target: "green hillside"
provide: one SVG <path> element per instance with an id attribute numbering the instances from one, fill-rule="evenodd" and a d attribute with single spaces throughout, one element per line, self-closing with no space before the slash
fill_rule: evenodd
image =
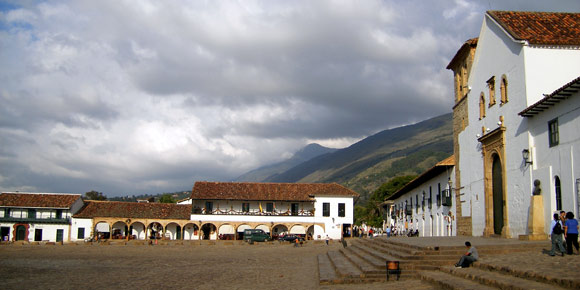
<path id="1" fill-rule="evenodd" d="M 411 125 L 385 130 L 362 140 L 346 148 L 318 156 L 300 164 L 282 173 L 271 176 L 262 181 L 273 182 L 335 182 L 345 185 L 361 194 L 360 202 L 364 202 L 373 191 L 394 176 L 403 175 L 417 175 L 428 169 L 441 160 L 452 154 L 452 115 L 450 113 Z"/>

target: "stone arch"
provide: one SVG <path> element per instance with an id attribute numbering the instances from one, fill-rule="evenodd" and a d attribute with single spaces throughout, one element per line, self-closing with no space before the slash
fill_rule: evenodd
<path id="1" fill-rule="evenodd" d="M 186 223 L 183 227 L 183 239 L 186 240 L 199 240 L 199 227 L 197 224 L 193 223 Z"/>
<path id="2" fill-rule="evenodd" d="M 130 239 L 145 240 L 146 238 L 146 227 L 144 223 L 139 221 L 137 221 L 129 224 L 129 231 Z"/>
<path id="3" fill-rule="evenodd" d="M 112 232 L 111 233 L 111 238 L 114 239 L 123 239 L 127 236 L 128 230 L 128 224 L 123 221 L 117 221 L 112 223 L 111 228 Z"/>
<path id="4" fill-rule="evenodd" d="M 208 240 L 216 240 L 217 238 L 217 228 L 215 224 L 211 223 L 205 223 L 201 225 L 200 235 L 201 239 Z"/>
<path id="5" fill-rule="evenodd" d="M 304 225 L 300 224 L 295 224 L 291 226 L 289 230 L 289 233 L 298 235 L 303 236 L 307 235 L 306 234 L 306 228 Z"/>
<path id="6" fill-rule="evenodd" d="M 147 227 L 147 237 L 150 239 L 160 239 L 163 237 L 164 233 L 164 226 L 159 222 L 154 221 L 156 222 L 151 222 Z"/>
<path id="7" fill-rule="evenodd" d="M 276 238 L 283 233 L 289 232 L 288 231 L 288 226 L 287 226 L 283 224 L 277 224 L 272 227 L 272 235 L 275 239 Z"/>
<path id="8" fill-rule="evenodd" d="M 236 227 L 236 239 L 241 240 L 243 239 L 243 233 L 245 229 L 252 229 L 252 226 L 246 223 L 242 224 L 241 224 Z"/>
<path id="9" fill-rule="evenodd" d="M 170 222 L 165 226 L 164 235 L 165 233 L 165 238 L 169 238 L 171 240 L 181 240 L 182 238 L 182 230 L 181 225 L 175 222 Z"/>
<path id="10" fill-rule="evenodd" d="M 225 224 L 220 225 L 218 229 L 219 239 L 222 240 L 234 240 L 236 232 L 235 231 L 235 227 L 232 225 L 227 223 L 223 223 Z"/>
<path id="11" fill-rule="evenodd" d="M 271 230 L 270 231 L 270 227 L 264 224 L 259 224 L 261 225 L 257 225 L 256 228 L 257 229 L 261 229 L 265 232 L 269 234 Z"/>
<path id="12" fill-rule="evenodd" d="M 104 239 L 109 239 L 111 236 L 111 228 L 110 224 L 106 221 L 101 220 L 94 223 L 93 231 L 94 235 L 97 240 Z"/>

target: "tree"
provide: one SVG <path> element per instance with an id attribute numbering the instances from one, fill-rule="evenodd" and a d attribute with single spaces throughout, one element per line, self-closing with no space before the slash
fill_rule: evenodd
<path id="1" fill-rule="evenodd" d="M 171 194 L 166 193 L 162 195 L 159 200 L 160 203 L 176 203 L 175 199 L 173 198 Z"/>
<path id="2" fill-rule="evenodd" d="M 86 191 L 84 198 L 86 200 L 107 200 L 107 198 L 102 192 L 98 192 L 94 190 L 91 191 L 87 192 Z"/>
<path id="3" fill-rule="evenodd" d="M 391 179 L 386 183 L 383 183 L 371 196 L 364 205 L 357 205 L 355 208 L 355 224 L 359 225 L 363 222 L 370 226 L 379 228 L 382 227 L 381 204 L 389 197 L 409 182 L 415 178 L 415 176 L 410 175 L 406 176 L 398 176 Z"/>

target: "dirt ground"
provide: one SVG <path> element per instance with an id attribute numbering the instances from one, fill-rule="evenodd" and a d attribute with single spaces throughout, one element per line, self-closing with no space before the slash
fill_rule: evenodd
<path id="1" fill-rule="evenodd" d="M 193 244 L 179 245 L 9 245 L 0 245 L 0 284 L 2 289 L 28 289 L 32 288 L 49 289 L 238 289 L 383 289 L 387 284 L 318 286 L 318 276 L 317 255 L 339 247 L 338 243 L 327 246 L 323 243 L 317 244 L 308 244 L 303 247 L 295 248 L 289 244 L 274 244 L 236 245 L 197 245 Z"/>

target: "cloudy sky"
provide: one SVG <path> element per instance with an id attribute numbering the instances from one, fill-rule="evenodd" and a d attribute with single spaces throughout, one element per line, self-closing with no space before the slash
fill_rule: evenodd
<path id="1" fill-rule="evenodd" d="M 464 41 L 477 36 L 485 10 L 567 11 L 580 13 L 580 2 L 576 0 L 473 1 L 469 0 L 299 1 L 64 1 L 0 1 L 0 191 L 65 192 L 83 193 L 94 189 L 113 196 L 190 190 L 196 180 L 230 180 L 251 169 L 286 158 L 308 143 L 316 142 L 339 149 L 381 130 L 415 122 L 450 112 L 452 104 L 452 74 L 444 68 Z"/>

